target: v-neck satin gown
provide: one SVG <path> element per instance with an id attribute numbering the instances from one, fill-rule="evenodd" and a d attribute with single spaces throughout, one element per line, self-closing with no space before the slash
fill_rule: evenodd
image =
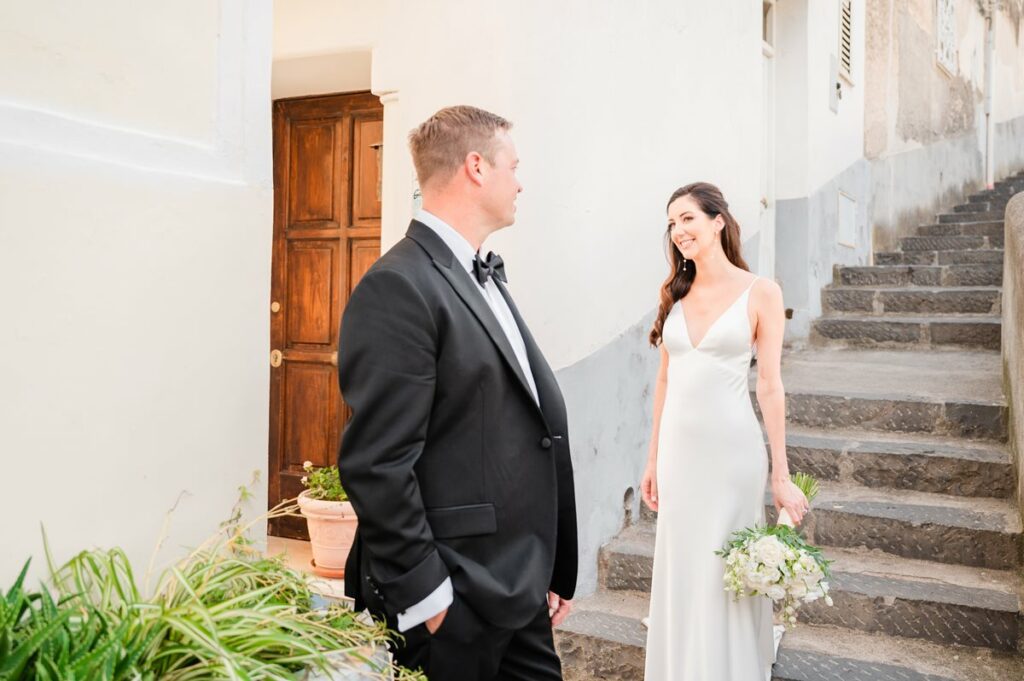
<path id="1" fill-rule="evenodd" d="M 775 653 L 771 602 L 765 597 L 746 597 L 737 602 L 723 586 L 724 560 L 715 554 L 735 531 L 764 521 L 764 493 L 768 472 L 768 457 L 748 389 L 749 364 L 752 354 L 748 302 L 752 284 L 715 320 L 694 348 L 680 303 L 675 304 L 663 327 L 663 341 L 669 357 L 668 378 L 658 442 L 657 475 L 659 505 L 646 656 L 645 681 L 769 681 Z"/>

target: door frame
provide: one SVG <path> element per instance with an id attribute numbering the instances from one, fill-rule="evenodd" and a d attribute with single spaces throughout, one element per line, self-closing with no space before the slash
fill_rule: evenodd
<path id="1" fill-rule="evenodd" d="M 324 117 L 378 111 L 382 122 L 385 113 L 383 104 L 378 97 L 368 90 L 273 99 L 272 129 L 274 204 L 274 221 L 271 246 L 272 255 L 270 297 L 268 304 L 271 310 L 268 341 L 270 358 L 267 462 L 268 466 L 267 494 L 268 508 L 272 508 L 283 496 L 281 471 L 287 466 L 282 458 L 287 455 L 283 431 L 283 372 L 277 370 L 284 367 L 287 359 L 304 359 L 304 350 L 287 350 L 287 314 L 280 314 L 288 281 L 286 262 L 288 240 L 280 234 L 287 226 L 289 201 L 290 137 L 288 133 L 288 118 L 279 111 L 282 104 L 304 101 L 323 100 L 322 112 Z M 337 319 L 332 318 L 334 347 L 330 362 L 335 368 L 331 389 L 337 392 L 337 333 L 343 308 L 338 306 L 337 296 L 347 295 L 350 266 L 348 249 L 342 248 L 338 253 L 337 280 L 332 282 L 331 305 L 337 312 Z M 269 535 L 305 539 L 305 522 L 270 522 L 267 529 Z M 352 215 L 351 224 L 344 225 L 345 238 L 376 238 L 379 249 L 381 226 L 358 226 Z M 337 393 L 338 417 L 331 427 L 331 441 L 339 441 L 348 408 Z M 342 176 L 347 184 L 342 193 L 350 206 L 357 181 L 355 172 Z M 356 140 L 353 136 L 338 163 L 353 163 L 353 151 Z M 339 105 L 339 98 L 346 98 L 350 102 Z M 302 476 L 300 471 L 294 471 L 294 477 Z"/>

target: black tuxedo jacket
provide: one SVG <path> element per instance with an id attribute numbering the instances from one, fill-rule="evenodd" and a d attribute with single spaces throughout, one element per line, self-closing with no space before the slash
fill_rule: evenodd
<path id="1" fill-rule="evenodd" d="M 346 567 L 346 593 L 362 608 L 393 617 L 428 596 L 449 575 L 456 593 L 489 622 L 505 628 L 521 628 L 534 617 L 548 590 L 570 599 L 574 594 L 577 572 L 577 533 L 574 488 L 564 402 L 555 378 L 503 285 L 497 281 L 523 336 L 541 404 L 536 403 L 511 346 L 476 283 L 436 233 L 413 220 L 406 237 L 380 258 L 360 281 L 347 304 L 341 326 L 338 359 L 339 386 L 352 414 L 343 436 L 338 462 L 341 479 L 359 519 L 356 539 Z"/>

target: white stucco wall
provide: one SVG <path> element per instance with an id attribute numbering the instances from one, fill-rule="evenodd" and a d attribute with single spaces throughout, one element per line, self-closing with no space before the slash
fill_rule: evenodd
<path id="1" fill-rule="evenodd" d="M 161 532 L 165 512 L 176 505 L 161 560 L 171 558 L 207 536 L 228 514 L 240 487 L 260 472 L 253 509 L 264 509 L 267 451 L 268 375 L 267 359 L 272 201 L 270 143 L 271 3 L 189 0 L 164 6 L 112 1 L 97 5 L 41 0 L 0 5 L 0 184 L 0 287 L 9 293 L 0 340 L 0 469 L 5 483 L 0 508 L 4 549 L 0 557 L 0 583 L 6 584 L 31 554 L 37 576 L 45 570 L 39 525 L 44 524 L 57 561 L 93 545 L 125 547 L 141 575 Z"/>
<path id="2" fill-rule="evenodd" d="M 665 201 L 674 188 L 697 179 L 721 185 L 749 239 L 757 232 L 760 160 L 760 11 L 740 4 L 655 1 L 641 3 L 583 2 L 495 4 L 461 0 L 427 4 L 350 0 L 282 0 L 275 4 L 275 58 L 287 59 L 306 54 L 329 54 L 372 45 L 372 90 L 385 97 L 384 247 L 401 238 L 411 213 L 413 171 L 404 140 L 407 132 L 441 106 L 471 102 L 512 119 L 523 185 L 516 225 L 487 243 L 506 258 L 513 293 L 555 368 L 565 367 L 593 353 L 653 309 L 666 268 L 661 248 Z"/>
<path id="3" fill-rule="evenodd" d="M 839 48 L 839 2 L 786 1 L 777 4 L 777 68 L 776 131 L 779 151 L 776 161 L 777 199 L 783 200 L 808 196 L 841 173 L 862 157 L 864 128 L 864 52 L 865 40 L 864 4 L 862 0 L 854 0 L 852 7 L 851 43 L 852 47 L 851 82 L 841 78 L 842 94 L 835 112 L 830 107 L 830 94 L 835 82 L 831 77 L 831 60 L 837 59 Z"/>

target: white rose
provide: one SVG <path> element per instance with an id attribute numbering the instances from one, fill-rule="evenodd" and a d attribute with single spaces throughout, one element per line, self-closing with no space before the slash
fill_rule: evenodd
<path id="1" fill-rule="evenodd" d="M 786 553 L 786 548 L 775 536 L 769 535 L 758 540 L 754 545 L 753 552 L 760 562 L 771 567 L 776 568 L 785 563 Z"/>
<path id="2" fill-rule="evenodd" d="M 770 585 L 765 592 L 768 597 L 775 601 L 780 600 L 784 598 L 786 594 L 785 590 L 782 586 L 778 585 Z"/>

